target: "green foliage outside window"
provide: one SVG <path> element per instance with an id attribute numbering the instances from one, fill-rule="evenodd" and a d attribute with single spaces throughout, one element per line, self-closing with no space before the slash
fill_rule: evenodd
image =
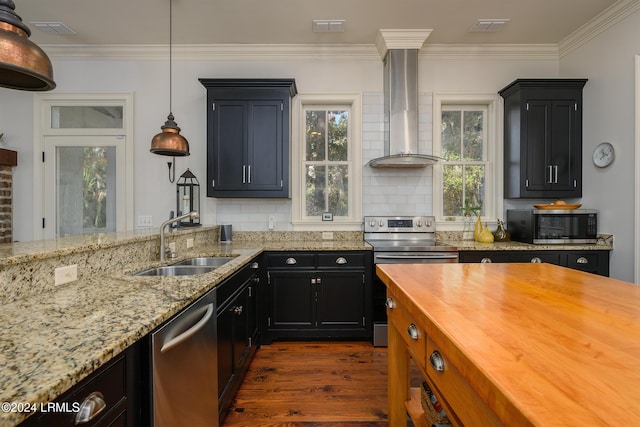
<path id="1" fill-rule="evenodd" d="M 336 217 L 348 215 L 349 152 L 348 139 L 349 112 L 341 110 L 307 110 L 306 115 L 305 151 L 306 198 L 305 211 L 307 216 L 319 216 L 324 212 L 331 212 Z"/>
<path id="2" fill-rule="evenodd" d="M 450 109 L 442 112 L 441 144 L 442 150 L 442 157 L 446 159 L 443 166 L 443 216 L 463 217 L 470 209 L 480 210 L 480 214 L 484 214 L 485 187 L 486 171 L 484 131 L 485 113 L 481 110 Z"/>

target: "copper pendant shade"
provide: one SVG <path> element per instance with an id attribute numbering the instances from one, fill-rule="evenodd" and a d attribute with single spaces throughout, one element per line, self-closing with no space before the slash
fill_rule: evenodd
<path id="1" fill-rule="evenodd" d="M 170 112 L 164 125 L 161 127 L 162 131 L 153 137 L 151 144 L 150 152 L 161 155 L 170 156 L 186 156 L 190 155 L 188 141 L 184 137 L 180 135 L 180 128 L 175 121 L 172 113 Z M 170 0 L 170 17 L 169 28 L 170 32 L 169 43 L 169 108 L 171 111 L 172 97 L 172 0 Z"/>
<path id="2" fill-rule="evenodd" d="M 15 12 L 15 3 L 10 0 L 0 0 L 0 86 L 12 89 L 31 91 L 46 91 L 54 89 L 56 85 L 53 79 L 53 68 L 50 60 L 44 51 L 29 39 L 31 32 Z"/>
<path id="3" fill-rule="evenodd" d="M 161 127 L 162 131 L 153 137 L 151 144 L 150 152 L 161 155 L 170 156 L 186 156 L 190 155 L 188 141 L 183 136 L 179 134 L 180 129 L 174 120 L 174 116 L 170 113 L 165 124 Z"/>

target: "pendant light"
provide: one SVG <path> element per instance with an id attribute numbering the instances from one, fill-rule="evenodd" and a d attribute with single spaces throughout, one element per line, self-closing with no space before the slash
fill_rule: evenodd
<path id="1" fill-rule="evenodd" d="M 180 135 L 180 128 L 175 121 L 172 112 L 172 0 L 169 0 L 169 15 L 170 19 L 169 31 L 170 35 L 169 46 L 169 108 L 170 112 L 165 123 L 161 128 L 162 131 L 154 136 L 151 142 L 150 152 L 161 155 L 170 156 L 189 156 L 189 144 L 185 137 Z M 171 170 L 174 160 L 168 164 L 170 172 L 170 182 L 175 182 L 175 167 L 173 170 L 173 179 L 171 179 Z"/>
<path id="2" fill-rule="evenodd" d="M 0 86 L 12 89 L 30 91 L 46 91 L 54 89 L 56 85 L 53 79 L 53 68 L 50 60 L 44 51 L 30 40 L 31 31 L 22 21 L 21 17 L 15 13 L 15 3 L 11 0 L 0 0 Z"/>

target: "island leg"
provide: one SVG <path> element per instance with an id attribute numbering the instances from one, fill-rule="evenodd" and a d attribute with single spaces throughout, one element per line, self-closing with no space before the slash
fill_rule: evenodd
<path id="1" fill-rule="evenodd" d="M 389 323 L 388 328 L 388 417 L 389 427 L 405 427 L 407 423 L 407 416 L 405 402 L 410 399 L 409 390 L 410 367 L 409 369 L 410 357 L 405 344 L 400 334 L 393 324 Z"/>

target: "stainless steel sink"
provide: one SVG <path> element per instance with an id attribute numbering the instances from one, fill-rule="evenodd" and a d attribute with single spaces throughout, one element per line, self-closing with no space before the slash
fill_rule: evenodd
<path id="1" fill-rule="evenodd" d="M 199 257 L 189 258 L 173 264 L 175 266 L 204 266 L 216 268 L 221 266 L 234 259 L 234 257 L 219 257 Z"/>
<path id="2" fill-rule="evenodd" d="M 134 276 L 186 276 L 202 274 L 209 272 L 215 269 L 215 266 L 195 265 L 171 265 L 169 266 L 164 266 L 151 268 L 135 273 Z"/>

